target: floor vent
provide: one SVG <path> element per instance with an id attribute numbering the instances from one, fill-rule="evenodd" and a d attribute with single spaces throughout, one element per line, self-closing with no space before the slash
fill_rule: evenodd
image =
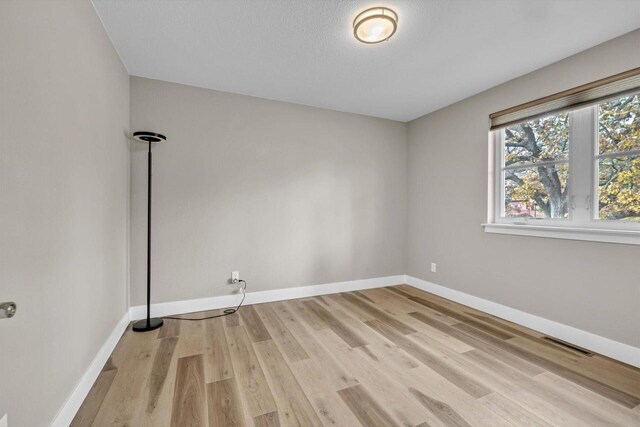
<path id="1" fill-rule="evenodd" d="M 552 337 L 544 336 L 543 335 L 542 339 L 549 341 L 564 348 L 572 350 L 586 356 L 590 357 L 595 354 L 590 351 L 576 346 L 567 342 Z"/>

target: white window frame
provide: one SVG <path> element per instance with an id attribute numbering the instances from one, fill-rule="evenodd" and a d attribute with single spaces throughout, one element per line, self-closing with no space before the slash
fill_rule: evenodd
<path id="1" fill-rule="evenodd" d="M 489 179 L 488 222 L 483 225 L 486 232 L 569 239 L 630 244 L 640 245 L 640 223 L 611 220 L 599 220 L 598 215 L 598 160 L 607 157 L 621 157 L 622 153 L 598 154 L 598 104 L 569 111 L 569 175 L 568 179 L 569 201 L 569 218 L 544 219 L 530 218 L 512 218 L 503 216 L 504 210 L 504 128 L 490 132 L 489 139 Z M 640 151 L 624 152 L 624 156 L 640 154 Z M 563 161 L 544 162 L 545 163 L 563 163 Z"/>

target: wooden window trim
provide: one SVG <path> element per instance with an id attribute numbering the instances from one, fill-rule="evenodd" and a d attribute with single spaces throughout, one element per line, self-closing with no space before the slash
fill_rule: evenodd
<path id="1" fill-rule="evenodd" d="M 497 129 L 545 115 L 565 110 L 574 109 L 596 103 L 610 97 L 621 96 L 627 93 L 638 91 L 640 87 L 640 67 L 639 67 L 566 90 L 531 101 L 512 107 L 490 114 L 491 130 Z"/>

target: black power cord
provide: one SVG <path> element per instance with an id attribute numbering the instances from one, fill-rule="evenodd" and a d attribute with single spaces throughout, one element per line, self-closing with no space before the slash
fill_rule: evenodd
<path id="1" fill-rule="evenodd" d="M 239 280 L 236 282 L 245 284 L 240 289 L 243 296 L 241 301 L 237 307 L 233 308 L 225 309 L 222 314 L 200 318 L 186 318 L 171 316 L 165 316 L 164 319 L 186 320 L 189 321 L 197 321 L 217 318 L 227 316 L 238 312 L 244 301 L 246 296 L 245 292 L 247 285 L 246 281 L 242 280 Z"/>

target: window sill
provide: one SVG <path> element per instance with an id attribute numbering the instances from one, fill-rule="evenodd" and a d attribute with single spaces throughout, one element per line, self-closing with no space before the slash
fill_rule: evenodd
<path id="1" fill-rule="evenodd" d="M 578 228 L 551 226 L 504 224 L 490 223 L 492 224 L 482 224 L 486 233 L 492 233 L 518 235 L 551 238 L 612 243 L 640 245 L 640 231 L 628 230 L 615 230 Z"/>

